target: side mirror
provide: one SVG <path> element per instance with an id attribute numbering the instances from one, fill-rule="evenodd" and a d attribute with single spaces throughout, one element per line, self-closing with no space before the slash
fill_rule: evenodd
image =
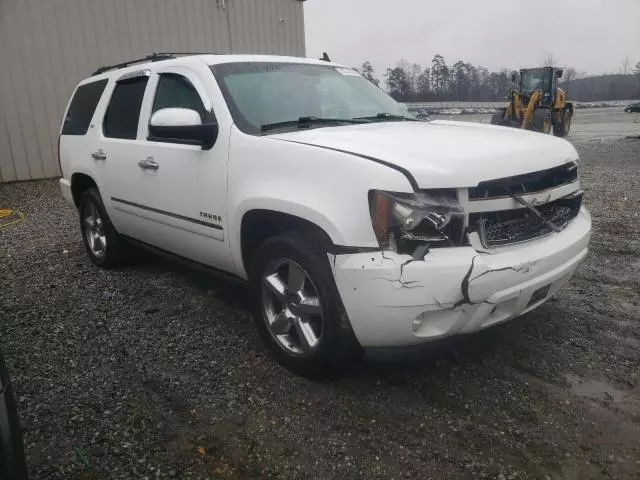
<path id="1" fill-rule="evenodd" d="M 563 69 L 558 69 L 556 72 L 557 77 L 560 78 L 562 77 L 564 72 Z"/>
<path id="2" fill-rule="evenodd" d="M 203 150 L 208 150 L 212 148 L 218 136 L 218 124 L 214 120 L 203 123 L 199 113 L 194 110 L 183 108 L 167 108 L 156 111 L 151 117 L 149 125 L 149 136 L 148 140 L 173 143 L 178 143 L 201 146 Z"/>

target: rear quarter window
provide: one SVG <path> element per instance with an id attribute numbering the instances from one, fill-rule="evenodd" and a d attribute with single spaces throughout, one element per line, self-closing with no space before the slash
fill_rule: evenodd
<path id="1" fill-rule="evenodd" d="M 76 90 L 72 99 L 64 120 L 61 135 L 84 135 L 87 133 L 90 123 L 103 92 L 109 80 L 105 79 L 79 86 Z"/>

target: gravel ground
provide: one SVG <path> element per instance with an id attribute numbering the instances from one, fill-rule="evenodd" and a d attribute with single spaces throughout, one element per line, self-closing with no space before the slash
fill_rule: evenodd
<path id="1" fill-rule="evenodd" d="M 246 293 L 149 255 L 130 267 L 108 273 L 92 266 L 85 255 L 75 212 L 63 203 L 54 180 L 0 186 L 0 208 L 14 208 L 27 215 L 24 222 L 0 230 L 0 341 L 16 387 L 31 477 L 35 479 L 203 478 L 275 478 L 344 479 L 457 478 L 540 479 L 640 478 L 640 197 L 640 140 L 622 139 L 612 141 L 579 140 L 587 203 L 593 214 L 595 233 L 590 254 L 570 285 L 554 300 L 522 318 L 472 336 L 443 343 L 414 363 L 362 364 L 338 380 L 318 384 L 295 376 L 272 362 L 258 338 L 247 311 Z"/>

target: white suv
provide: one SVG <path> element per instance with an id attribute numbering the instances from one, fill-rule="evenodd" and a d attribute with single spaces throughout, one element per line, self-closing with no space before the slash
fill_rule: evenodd
<path id="1" fill-rule="evenodd" d="M 59 181 L 65 198 L 80 211 L 80 224 L 90 260 L 108 269 L 124 260 L 126 243 L 135 242 L 249 282 L 255 305 L 255 320 L 267 345 L 278 360 L 296 372 L 314 376 L 343 368 L 364 350 L 391 351 L 456 334 L 472 332 L 511 319 L 537 307 L 564 285 L 587 253 L 591 227 L 590 216 L 582 205 L 577 151 L 565 140 L 526 131 L 479 124 L 415 120 L 406 109 L 353 70 L 329 62 L 273 56 L 199 55 L 179 57 L 165 54 L 102 69 L 80 83 L 71 99 L 61 131 L 59 150 L 63 178 Z"/>

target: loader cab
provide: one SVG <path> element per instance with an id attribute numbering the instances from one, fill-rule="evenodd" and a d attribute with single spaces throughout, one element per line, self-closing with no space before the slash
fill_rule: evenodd
<path id="1" fill-rule="evenodd" d="M 558 80 L 563 74 L 563 70 L 552 67 L 540 67 L 542 68 L 526 69 L 520 70 L 520 93 L 528 97 L 536 90 L 542 91 L 542 98 L 541 103 L 544 105 L 552 105 L 555 100 L 555 94 L 557 90 Z"/>

